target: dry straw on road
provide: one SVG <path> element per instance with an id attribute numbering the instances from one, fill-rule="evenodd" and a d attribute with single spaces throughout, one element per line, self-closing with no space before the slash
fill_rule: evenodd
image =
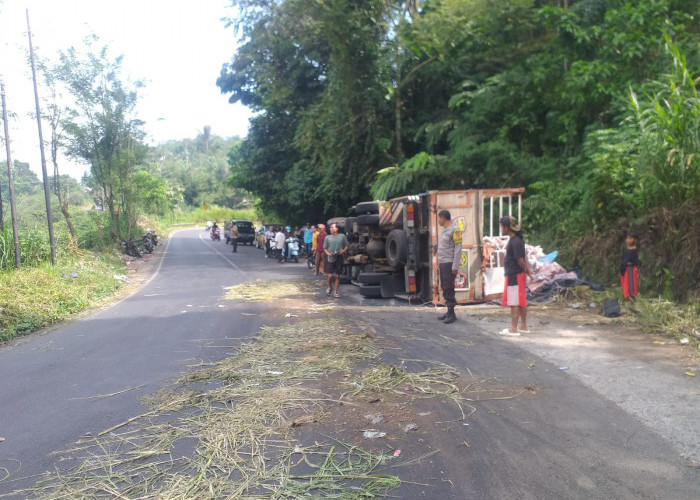
<path id="1" fill-rule="evenodd" d="M 81 462 L 71 469 L 62 468 L 44 478 L 31 490 L 18 493 L 27 497 L 50 499 L 123 498 L 135 499 L 274 498 L 377 498 L 401 483 L 397 476 L 376 473 L 376 468 L 392 459 L 390 454 L 376 454 L 342 442 L 304 444 L 293 441 L 293 421 L 301 415 L 323 416 L 324 408 L 335 403 L 307 382 L 334 372 L 349 370 L 354 363 L 378 356 L 377 349 L 367 336 L 355 333 L 337 320 L 320 320 L 289 322 L 280 326 L 263 328 L 258 338 L 241 346 L 235 355 L 220 362 L 197 367 L 178 381 L 176 388 L 160 392 L 147 399 L 152 411 L 102 435 L 88 437 L 60 455 Z"/>

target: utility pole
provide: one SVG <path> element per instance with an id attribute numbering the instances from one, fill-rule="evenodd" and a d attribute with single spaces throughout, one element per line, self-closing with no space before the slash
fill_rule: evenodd
<path id="1" fill-rule="evenodd" d="M 14 187 L 14 183 L 12 173 L 12 166 L 11 151 L 9 135 L 8 119 L 6 107 L 5 89 L 4 82 L 0 82 L 0 91 L 2 106 L 7 160 L 9 192 L 12 224 L 14 245 L 15 261 L 15 265 L 19 270 L 21 263 L 20 249 L 17 225 Z"/>
<path id="2" fill-rule="evenodd" d="M 56 252 L 53 225 L 49 184 L 47 171 L 41 120 L 41 111 L 39 101 L 34 57 L 28 9 L 26 9 L 26 15 L 30 55 L 36 111 L 36 116 L 38 127 L 39 142 L 45 199 L 51 252 L 51 261 L 54 266 L 56 263 Z"/>

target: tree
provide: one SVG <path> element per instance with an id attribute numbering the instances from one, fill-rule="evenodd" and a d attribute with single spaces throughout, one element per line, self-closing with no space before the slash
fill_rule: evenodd
<path id="1" fill-rule="evenodd" d="M 98 40 L 94 37 L 86 42 L 87 53 L 82 55 L 73 47 L 60 54 L 61 63 L 58 78 L 65 83 L 70 93 L 75 99 L 74 107 L 64 121 L 67 155 L 90 165 L 91 176 L 110 215 L 112 235 L 116 241 L 120 238 L 119 216 L 123 211 L 130 228 L 135 221 L 133 208 L 134 196 L 132 177 L 135 170 L 145 157 L 146 149 L 142 142 L 143 137 L 142 122 L 133 116 L 137 100 L 137 90 L 142 84 L 131 85 L 122 81 L 120 74 L 122 57 L 110 58 L 106 45 L 96 51 L 93 44 Z"/>
<path id="2" fill-rule="evenodd" d="M 44 105 L 43 118 L 49 125 L 51 134 L 48 143 L 52 163 L 54 168 L 53 181 L 53 191 L 59 202 L 59 207 L 67 224 L 73 248 L 78 248 L 78 239 L 69 210 L 70 199 L 68 187 L 61 175 L 59 169 L 59 149 L 63 147 L 65 120 L 72 115 L 72 110 L 61 104 L 62 98 L 58 87 L 61 68 L 54 66 L 40 59 L 37 66 L 42 77 L 44 87 L 47 94 L 43 97 Z"/>

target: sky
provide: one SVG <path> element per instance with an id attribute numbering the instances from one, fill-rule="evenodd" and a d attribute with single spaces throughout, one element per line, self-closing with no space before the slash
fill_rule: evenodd
<path id="1" fill-rule="evenodd" d="M 231 60 L 237 46 L 232 27 L 226 28 L 221 18 L 234 16 L 228 0 L 0 0 L 0 79 L 5 82 L 12 150 L 12 159 L 30 163 L 32 170 L 41 173 L 37 123 L 29 115 L 35 110 L 30 67 L 27 63 L 28 41 L 25 9 L 29 9 L 33 46 L 42 58 L 57 60 L 58 51 L 73 46 L 80 51 L 84 37 L 94 33 L 100 37 L 100 42 L 109 46 L 111 56 L 124 55 L 122 77 L 131 81 L 144 80 L 146 85 L 141 91 L 137 106 L 138 117 L 146 122 L 147 142 L 154 144 L 168 140 L 194 137 L 208 124 L 213 134 L 225 137 L 246 135 L 251 112 L 239 104 L 229 104 L 227 96 L 221 94 L 215 83 L 223 64 Z M 80 178 L 89 167 L 62 159 L 62 172 Z M 0 158 L 6 160 L 4 142 Z M 48 136 L 48 127 L 43 124 L 44 138 Z"/>

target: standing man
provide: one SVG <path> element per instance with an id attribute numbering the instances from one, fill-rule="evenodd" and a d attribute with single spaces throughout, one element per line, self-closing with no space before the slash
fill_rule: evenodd
<path id="1" fill-rule="evenodd" d="M 285 244 L 286 237 L 283 228 L 280 226 L 275 236 L 275 251 L 278 262 L 284 262 L 283 255 Z"/>
<path id="2" fill-rule="evenodd" d="M 527 324 L 527 311 L 526 278 L 532 275 L 526 256 L 526 251 L 520 226 L 517 218 L 510 216 L 505 216 L 500 219 L 501 231 L 510 237 L 506 247 L 506 254 L 504 262 L 505 282 L 505 288 L 502 300 L 502 305 L 511 307 L 511 327 L 500 331 L 500 335 L 518 336 L 522 333 L 530 333 Z M 517 325 L 520 320 L 520 326 Z"/>
<path id="3" fill-rule="evenodd" d="M 235 222 L 233 222 L 231 228 L 230 233 L 230 237 L 232 244 L 233 249 L 232 253 L 237 253 L 237 244 L 239 236 L 239 231 L 237 226 Z"/>
<path id="4" fill-rule="evenodd" d="M 317 240 L 319 232 L 317 227 L 319 226 L 315 225 L 313 226 L 312 227 L 313 231 L 312 238 L 312 246 L 311 250 L 315 259 L 315 256 L 317 248 Z M 315 264 L 315 260 L 314 261 Z"/>
<path id="5" fill-rule="evenodd" d="M 459 269 L 462 250 L 462 233 L 456 223 L 451 221 L 451 213 L 447 210 L 441 210 L 438 214 L 438 224 L 444 228 L 439 237 L 438 244 L 433 251 L 437 258 L 439 270 L 440 281 L 447 310 L 446 314 L 438 316 L 438 320 L 443 321 L 446 325 L 456 321 L 455 309 L 456 303 L 454 281 Z"/>
<path id="6" fill-rule="evenodd" d="M 315 259 L 315 275 L 321 274 L 325 274 L 326 264 L 326 255 L 324 249 L 324 245 L 325 239 L 327 235 L 324 224 L 318 224 L 319 232 L 317 236 L 317 241 Z"/>
<path id="7" fill-rule="evenodd" d="M 331 234 L 324 239 L 323 245 L 323 249 L 327 257 L 328 264 L 326 269 L 328 276 L 328 287 L 325 294 L 330 297 L 333 277 L 335 279 L 334 298 L 340 298 L 338 291 L 339 285 L 339 276 L 343 273 L 344 261 L 344 255 L 350 247 L 346 235 L 338 232 L 338 228 L 336 223 L 331 223 L 330 228 Z"/>
<path id="8" fill-rule="evenodd" d="M 310 253 L 312 245 L 314 232 L 309 222 L 307 222 L 305 226 L 302 228 L 301 232 L 307 255 Z"/>

